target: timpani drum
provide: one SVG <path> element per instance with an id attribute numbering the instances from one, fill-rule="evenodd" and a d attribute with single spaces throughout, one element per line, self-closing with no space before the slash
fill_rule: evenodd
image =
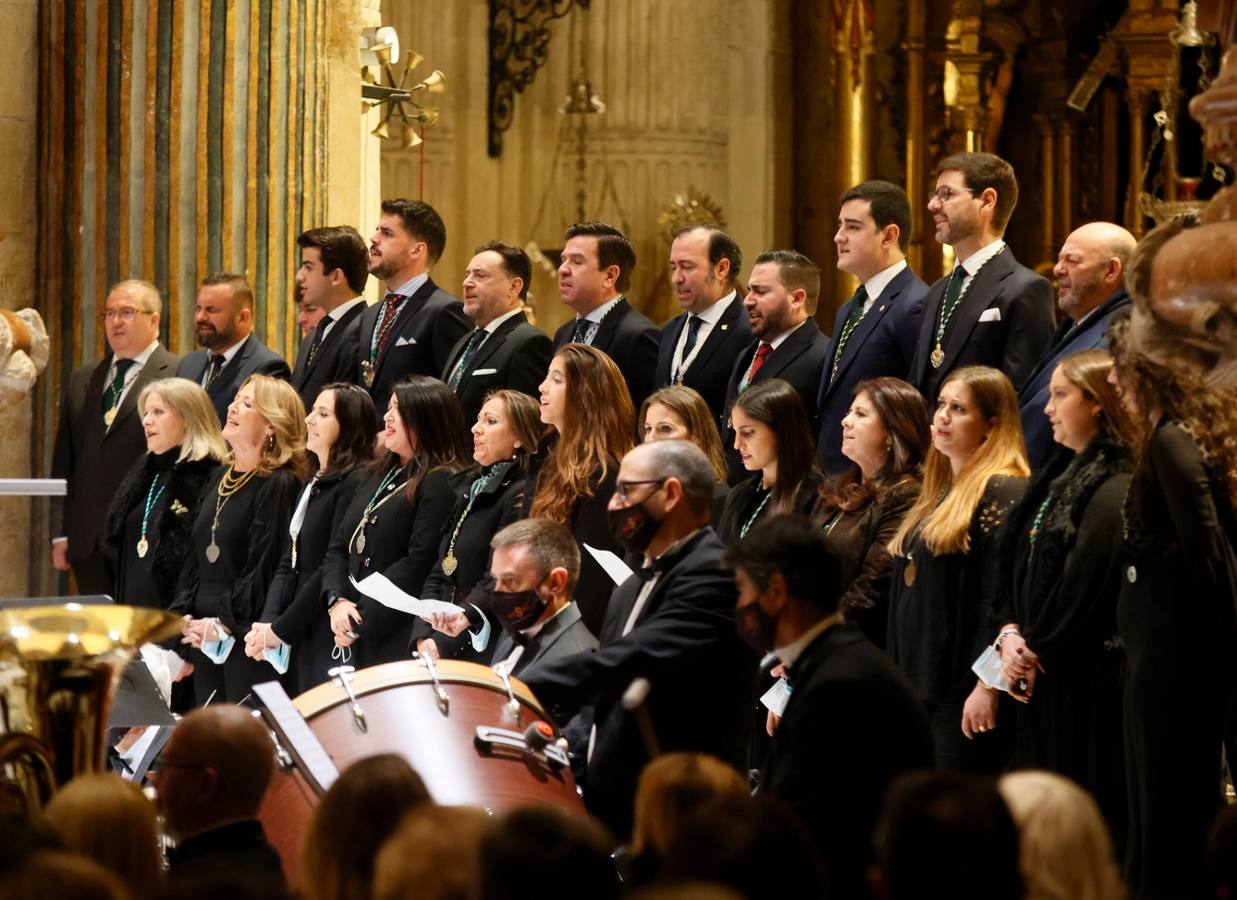
<path id="1" fill-rule="evenodd" d="M 545 725 L 548 718 L 526 685 L 513 678 L 507 682 L 487 666 L 457 661 L 439 661 L 432 672 L 420 661 L 410 660 L 370 667 L 317 686 L 294 699 L 294 704 L 340 772 L 359 759 L 383 753 L 401 754 L 422 778 L 434 801 L 444 805 L 474 805 L 497 813 L 523 804 L 551 804 L 582 812 L 583 808 L 565 755 L 554 744 L 541 748 L 555 733 Z M 280 854 L 290 879 L 296 880 L 302 841 L 317 804 L 317 795 L 302 772 L 295 766 L 277 769 L 259 814 L 268 839 Z M 531 743 L 519 738 L 531 731 Z"/>

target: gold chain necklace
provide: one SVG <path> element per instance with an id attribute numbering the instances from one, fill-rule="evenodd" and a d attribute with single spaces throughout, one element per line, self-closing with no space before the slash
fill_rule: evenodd
<path id="1" fill-rule="evenodd" d="M 230 465 L 218 484 L 214 517 L 211 528 L 211 540 L 205 552 L 208 563 L 215 564 L 221 556 L 221 549 L 216 541 L 216 533 L 222 508 L 230 497 L 239 492 L 252 478 L 257 472 L 256 468 L 249 470 L 238 477 L 234 476 L 234 467 Z"/>

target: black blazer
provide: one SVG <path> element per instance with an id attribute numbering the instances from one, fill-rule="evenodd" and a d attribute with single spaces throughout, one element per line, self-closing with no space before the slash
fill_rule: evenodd
<path id="1" fill-rule="evenodd" d="M 207 390 L 221 424 L 226 421 L 227 409 L 241 385 L 252 374 L 263 374 L 287 380 L 291 378 L 291 372 L 285 360 L 261 342 L 255 333 L 251 333 L 230 361 L 226 364 Z M 210 351 L 202 349 L 185 356 L 176 370 L 176 375 L 201 384 L 209 361 Z"/>
<path id="2" fill-rule="evenodd" d="M 707 525 L 694 534 L 680 549 L 658 561 L 660 573 L 629 634 L 621 633 L 644 581 L 635 574 L 616 589 L 596 650 L 576 654 L 525 673 L 522 678 L 541 701 L 566 713 L 591 705 L 597 737 L 588 763 L 584 797 L 589 809 L 620 835 L 628 834 L 638 775 L 649 759 L 635 716 L 622 709 L 621 696 L 635 678 L 644 677 L 652 684 L 645 705 L 662 752 L 688 751 L 710 753 L 742 769 L 744 765 L 756 674 L 756 658 L 735 633 L 734 608 L 737 598 L 733 574 L 722 565 L 723 545 Z"/>
<path id="3" fill-rule="evenodd" d="M 460 301 L 437 286 L 430 277 L 405 303 L 383 351 L 376 361 L 374 384 L 368 387 L 378 409 L 385 410 L 395 383 L 409 375 L 439 376 L 445 367 L 450 350 L 461 337 L 472 329 L 472 323 L 465 315 Z M 354 382 L 365 387 L 362 364 L 369 361 L 373 335 L 383 305 L 381 301 L 365 309 L 360 319 L 357 359 Z"/>
<path id="4" fill-rule="evenodd" d="M 63 500 L 53 499 L 51 510 L 51 537 L 66 536 L 69 540 L 69 561 L 85 559 L 102 546 L 103 529 L 109 506 L 127 472 L 146 451 L 145 436 L 137 410 L 137 401 L 142 389 L 152 381 L 173 376 L 180 358 L 158 345 L 137 375 L 118 408 L 116 417 L 110 429 L 104 423 L 102 405 L 104 383 L 112 361 L 110 352 L 100 363 L 78 367 L 69 377 L 60 406 L 60 417 L 52 454 L 51 477 L 67 479 L 67 494 Z"/>
<path id="5" fill-rule="evenodd" d="M 865 897 L 865 872 L 870 859 L 870 840 L 888 785 L 903 772 L 933 765 L 932 737 L 926 712 L 904 674 L 853 625 L 840 623 L 813 640 L 790 668 L 789 677 L 794 689 L 784 715 L 772 739 L 764 767 L 761 791 L 783 802 L 797 814 L 813 836 L 829 870 L 835 897 Z"/>
<path id="6" fill-rule="evenodd" d="M 400 589 L 415 597 L 421 597 L 422 586 L 436 559 L 441 536 L 458 492 L 458 476 L 440 469 L 425 475 L 413 500 L 397 495 L 371 512 L 363 551 L 355 547 L 354 534 L 385 473 L 373 473 L 356 491 L 332 538 L 322 569 L 322 586 L 324 602 L 338 595 L 355 601 L 363 621 L 355 629 L 360 638 L 352 647 L 357 668 L 406 659 L 415 617 L 385 607 L 369 597 L 357 593 L 348 580 L 350 576 L 359 582 L 373 572 L 381 572 Z M 401 491 L 402 478 L 397 477 L 391 490 Z"/>
<path id="7" fill-rule="evenodd" d="M 642 402 L 653 390 L 658 360 L 660 332 L 651 321 L 622 298 L 608 313 L 598 327 L 591 344 L 611 357 L 620 369 L 627 384 L 634 405 L 637 411 Z M 559 327 L 554 338 L 554 349 L 571 342 L 576 322 L 574 318 Z"/>
<path id="8" fill-rule="evenodd" d="M 481 345 L 466 368 L 456 392 L 467 424 L 470 428 L 484 403 L 487 394 L 496 389 L 513 389 L 537 398 L 540 383 L 546 378 L 553 347 L 550 338 L 528 322 L 523 312 L 519 312 L 501 324 Z M 469 338 L 471 331 L 460 338 L 451 349 L 441 374 L 442 380 L 448 383 Z"/>
<path id="9" fill-rule="evenodd" d="M 752 341 L 750 323 L 743 306 L 743 299 L 737 292 L 710 333 L 689 368 L 683 373 L 681 383 L 694 389 L 703 396 L 715 419 L 722 420 L 725 416 L 725 403 L 729 381 L 735 360 Z M 682 313 L 669 321 L 662 329 L 655 386 L 661 388 L 673 384 L 673 356 L 688 318 L 688 313 Z"/>
<path id="10" fill-rule="evenodd" d="M 291 379 L 307 410 L 311 407 L 318 394 L 325 385 L 337 382 L 354 382 L 356 373 L 356 358 L 361 316 L 367 306 L 363 301 L 347 310 L 326 335 L 311 365 L 307 363 L 308 352 L 314 337 L 314 330 L 301 341 Z"/>
<path id="11" fill-rule="evenodd" d="M 984 365 L 1003 370 L 1017 390 L 1022 386 L 1050 343 L 1056 327 L 1052 287 L 1049 281 L 1018 263 L 1007 246 L 1003 251 L 988 261 L 974 277 L 954 314 L 943 344 L 944 361 L 938 369 L 931 365 L 930 356 L 935 346 L 937 319 L 949 275 L 944 276 L 933 285 L 925 299 L 916 352 L 909 379 L 932 403 L 948 374 L 954 369 L 971 365 Z"/>
<path id="12" fill-rule="evenodd" d="M 803 401 L 810 428 L 815 432 L 817 421 L 816 399 L 822 371 L 828 349 L 828 338 L 822 334 L 814 319 L 808 318 L 768 355 L 751 383 L 757 383 L 775 378 L 787 381 L 799 394 Z M 752 340 L 733 365 L 727 389 L 725 402 L 719 423 L 731 484 L 743 477 L 744 470 L 737 452 L 733 447 L 734 432 L 730 425 L 730 411 L 738 396 L 740 382 L 750 366 L 760 342 Z"/>
<path id="13" fill-rule="evenodd" d="M 832 376 L 833 363 L 841 333 L 852 306 L 849 301 L 839 309 L 822 368 L 817 401 L 819 420 L 818 459 L 823 471 L 831 473 L 847 470 L 852 463 L 841 453 L 842 421 L 850 407 L 855 386 L 866 379 L 887 376 L 905 379 L 910 369 L 920 331 L 924 300 L 929 287 L 907 266 L 891 280 L 853 331 L 842 353 L 836 377 Z"/>

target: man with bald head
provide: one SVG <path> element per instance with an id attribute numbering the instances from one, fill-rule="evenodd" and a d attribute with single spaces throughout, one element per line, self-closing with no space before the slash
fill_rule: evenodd
<path id="1" fill-rule="evenodd" d="M 173 888 L 179 883 L 243 884 L 257 896 L 280 896 L 285 890 L 280 858 L 267 841 L 256 815 L 274 769 L 273 742 L 265 726 L 243 707 L 221 705 L 194 710 L 179 723 L 154 765 L 157 805 L 167 834 L 177 845 L 169 854 L 169 877 Z"/>
<path id="2" fill-rule="evenodd" d="M 1054 447 L 1051 424 L 1043 411 L 1049 398 L 1052 372 L 1060 361 L 1071 354 L 1087 349 L 1106 348 L 1108 323 L 1116 313 L 1131 303 L 1124 287 L 1126 263 L 1137 241 L 1131 233 L 1119 225 L 1105 222 L 1093 222 L 1081 226 L 1068 236 L 1061 249 L 1053 272 L 1058 288 L 1058 304 L 1063 316 L 1049 348 L 1031 372 L 1019 395 L 1020 412 L 1029 459 L 1033 468 L 1037 468 L 1051 456 Z"/>
<path id="3" fill-rule="evenodd" d="M 51 477 L 67 480 L 67 496 L 52 503 L 51 529 L 53 566 L 60 571 L 72 567 L 79 594 L 111 594 L 115 591 L 114 555 L 101 539 L 107 511 L 124 475 L 147 448 L 137 404 L 138 397 L 147 383 L 173 375 L 180 359 L 159 344 L 161 298 L 155 286 L 145 281 L 129 280 L 116 284 L 107 295 L 102 319 L 108 351 L 101 361 L 77 368 L 66 381 L 52 458 Z"/>

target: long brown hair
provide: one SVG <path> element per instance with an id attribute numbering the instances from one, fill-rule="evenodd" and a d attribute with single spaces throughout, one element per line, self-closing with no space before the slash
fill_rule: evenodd
<path id="1" fill-rule="evenodd" d="M 566 379 L 566 412 L 562 429 L 557 435 L 539 472 L 535 497 L 529 515 L 567 523 L 579 498 L 593 495 L 597 485 L 634 445 L 634 406 L 619 368 L 608 355 L 589 345 L 571 343 L 561 347 L 553 357 L 562 359 Z"/>
<path id="2" fill-rule="evenodd" d="M 991 423 L 988 434 L 955 478 L 949 459 L 933 445 L 928 451 L 924 469 L 923 487 L 919 498 L 909 511 L 890 544 L 890 552 L 902 555 L 909 535 L 922 525 L 924 543 L 934 555 L 970 552 L 970 525 L 990 479 L 998 474 L 1026 478 L 1031 473 L 1025 451 L 1016 392 L 1007 376 L 999 370 L 983 366 L 968 366 L 953 371 L 941 387 L 958 381 L 968 389 L 980 415 Z"/>
<path id="3" fill-rule="evenodd" d="M 908 478 L 919 479 L 926 452 L 932 443 L 926 402 L 917 389 L 903 380 L 890 377 L 877 377 L 859 382 L 853 392 L 853 397 L 866 394 L 891 440 L 885 464 L 870 481 L 865 482 L 857 464 L 848 471 L 828 478 L 821 486 L 820 495 L 824 505 L 850 512 L 863 508 L 888 488 Z"/>
<path id="4" fill-rule="evenodd" d="M 777 439 L 777 478 L 770 498 L 772 502 L 771 513 L 793 512 L 796 494 L 803 482 L 817 472 L 815 461 L 815 445 L 802 399 L 794 388 L 786 381 L 774 378 L 754 384 L 740 395 L 734 405 L 748 416 L 772 429 Z"/>
<path id="5" fill-rule="evenodd" d="M 686 426 L 689 440 L 697 445 L 708 459 L 718 480 L 725 484 L 727 474 L 725 460 L 716 421 L 703 397 L 693 388 L 680 384 L 658 389 L 641 404 L 638 417 L 637 434 L 642 440 L 649 407 L 654 403 L 661 404 L 681 418 Z"/>
<path id="6" fill-rule="evenodd" d="M 393 389 L 399 414 L 410 441 L 416 445 L 413 454 L 413 471 L 405 489 L 405 499 L 413 500 L 420 484 L 429 473 L 442 469 L 452 473 L 462 471 L 471 461 L 471 453 L 467 442 L 462 413 L 455 392 L 439 379 L 426 376 L 409 376 L 396 383 Z M 387 470 L 398 463 L 398 455 L 388 451 L 376 464 L 376 470 Z"/>
<path id="7" fill-rule="evenodd" d="M 1095 348 L 1076 352 L 1065 357 L 1057 364 L 1062 376 L 1081 391 L 1085 399 L 1100 406 L 1099 426 L 1113 437 L 1131 445 L 1135 438 L 1134 425 L 1121 403 L 1115 387 L 1108 382 L 1108 376 L 1114 364 L 1112 355 L 1104 349 Z"/>

